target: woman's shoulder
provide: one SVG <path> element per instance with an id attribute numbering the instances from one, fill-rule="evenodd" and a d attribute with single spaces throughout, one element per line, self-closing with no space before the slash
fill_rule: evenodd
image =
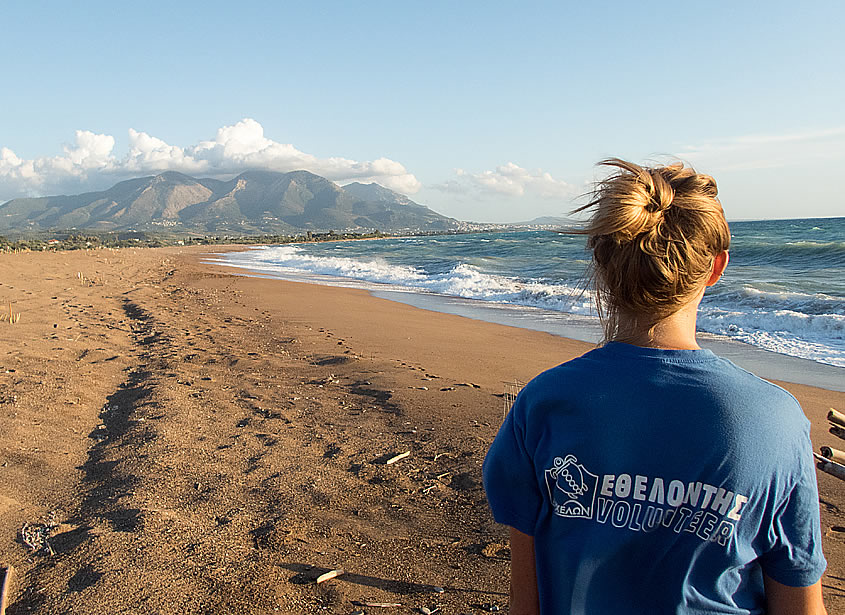
<path id="1" fill-rule="evenodd" d="M 762 378 L 726 359 L 720 357 L 714 372 L 712 386 L 726 396 L 730 396 L 734 398 L 755 401 L 754 406 L 768 406 L 789 410 L 796 410 L 803 415 L 798 401 L 790 392 L 778 385 Z"/>
<path id="2" fill-rule="evenodd" d="M 530 380 L 522 389 L 517 399 L 517 407 L 533 413 L 542 413 L 543 408 L 553 408 L 560 413 L 571 401 L 580 400 L 604 389 L 607 384 L 607 371 L 602 360 L 602 348 L 597 348 L 542 372 Z"/>

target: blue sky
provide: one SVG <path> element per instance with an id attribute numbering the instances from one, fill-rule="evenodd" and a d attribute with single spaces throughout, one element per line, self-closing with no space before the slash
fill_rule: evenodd
<path id="1" fill-rule="evenodd" d="M 641 162 L 680 157 L 716 177 L 729 219 L 845 215 L 845 200 L 837 182 L 845 163 L 845 2 L 823 1 L 803 6 L 793 2 L 426 2 L 147 2 L 137 6 L 91 1 L 83 3 L 3 1 L 0 31 L 7 59 L 0 82 L 0 203 L 12 197 L 100 189 L 126 178 L 172 169 L 199 176 L 228 177 L 246 168 L 307 169 L 339 182 L 377 181 L 447 215 L 481 221 L 511 221 L 566 213 L 597 176 L 596 161 L 616 155 Z"/>

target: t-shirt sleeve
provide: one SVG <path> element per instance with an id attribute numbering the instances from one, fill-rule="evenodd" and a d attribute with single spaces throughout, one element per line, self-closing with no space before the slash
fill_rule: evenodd
<path id="1" fill-rule="evenodd" d="M 772 549 L 761 558 L 762 569 L 765 574 L 779 583 L 794 587 L 805 587 L 816 583 L 824 572 L 827 563 L 822 552 L 819 510 L 819 500 L 815 469 L 812 460 L 812 446 L 807 432 L 798 451 L 796 462 L 799 466 L 794 485 L 777 511 L 770 531 Z"/>
<path id="2" fill-rule="evenodd" d="M 528 535 L 533 535 L 542 504 L 542 498 L 538 486 L 534 464 L 525 447 L 524 429 L 522 429 L 516 416 L 518 407 L 524 400 L 518 398 L 499 431 L 486 456 L 483 467 L 484 487 L 495 521 L 510 526 Z"/>

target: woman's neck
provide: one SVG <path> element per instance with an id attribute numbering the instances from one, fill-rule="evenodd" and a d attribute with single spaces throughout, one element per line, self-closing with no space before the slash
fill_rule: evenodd
<path id="1" fill-rule="evenodd" d="M 620 315 L 618 332 L 613 340 L 643 347 L 671 349 L 700 349 L 695 336 L 697 309 L 702 297 L 698 296 L 677 311 L 655 323 L 643 323 L 642 319 L 627 317 Z"/>
<path id="2" fill-rule="evenodd" d="M 645 347 L 672 349 L 699 349 L 695 334 L 698 308 L 707 287 L 715 285 L 721 277 L 729 261 L 728 251 L 722 251 L 714 257 L 709 275 L 695 295 L 677 311 L 655 323 L 634 315 L 619 314 L 617 333 L 613 340 Z"/>

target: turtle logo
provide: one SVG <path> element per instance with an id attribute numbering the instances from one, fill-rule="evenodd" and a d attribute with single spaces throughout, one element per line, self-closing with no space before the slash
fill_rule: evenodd
<path id="1" fill-rule="evenodd" d="M 545 470 L 545 478 L 554 514 L 563 517 L 592 519 L 598 480 L 598 476 L 589 472 L 583 465 L 578 463 L 576 457 L 570 454 L 563 458 L 555 456 L 552 468 Z"/>

